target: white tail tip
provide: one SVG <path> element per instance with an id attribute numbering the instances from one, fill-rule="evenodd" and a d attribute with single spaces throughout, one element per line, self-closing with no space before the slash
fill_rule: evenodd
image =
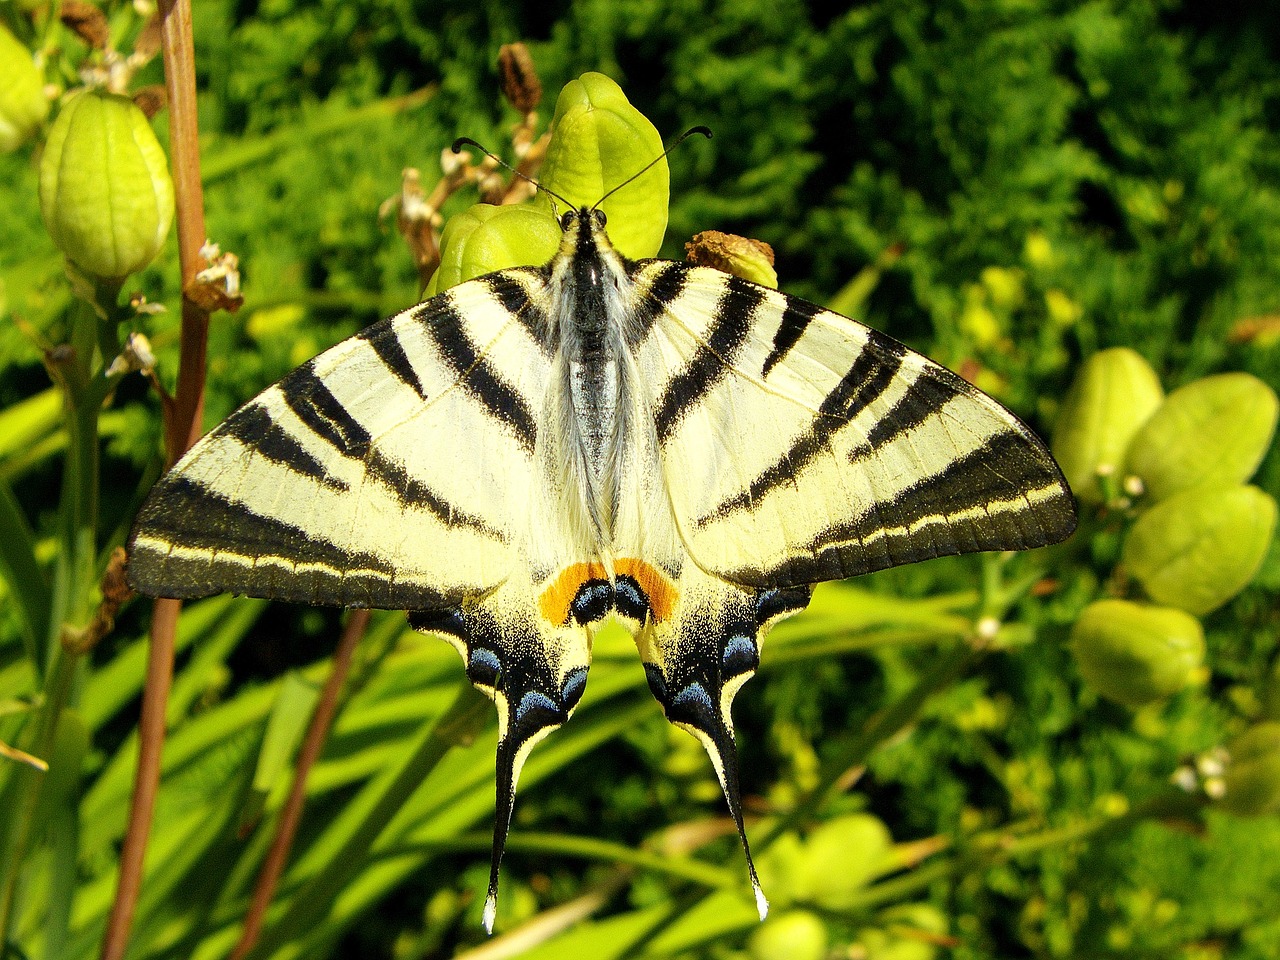
<path id="1" fill-rule="evenodd" d="M 487 897 L 483 911 L 482 922 L 487 934 L 492 935 L 494 924 L 496 917 L 496 896 L 492 895 Z"/>
<path id="2" fill-rule="evenodd" d="M 757 884 L 754 889 L 756 904 L 760 920 L 763 921 L 767 917 L 769 904 L 761 888 Z"/>

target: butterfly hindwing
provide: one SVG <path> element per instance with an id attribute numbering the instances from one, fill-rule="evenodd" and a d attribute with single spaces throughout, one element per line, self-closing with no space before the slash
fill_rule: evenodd
<path id="1" fill-rule="evenodd" d="M 376 325 L 321 354 L 242 407 L 201 441 L 160 481 L 138 517 L 130 548 L 129 579 L 143 593 L 190 598 L 225 591 L 300 602 L 413 609 L 453 606 L 507 578 L 516 562 L 512 545 L 532 477 L 532 450 L 547 380 L 544 348 L 508 304 L 538 279 L 535 271 L 512 271 L 466 284 Z"/>
<path id="2" fill-rule="evenodd" d="M 484 598 L 452 609 L 409 612 L 410 624 L 421 631 L 437 635 L 453 644 L 463 658 L 468 678 L 476 688 L 493 700 L 498 714 L 495 818 L 490 877 L 484 913 L 485 928 L 492 930 L 496 908 L 499 871 L 511 820 L 519 774 L 530 751 L 540 740 L 567 721 L 584 693 L 590 659 L 591 635 L 605 610 L 594 611 L 590 620 L 574 615 L 573 604 L 577 601 L 579 614 L 592 586 L 580 584 L 571 603 L 551 618 L 540 599 L 547 596 L 547 587 L 537 588 L 525 572 L 517 571 L 503 585 Z"/>
<path id="3" fill-rule="evenodd" d="M 851 576 L 935 556 L 982 550 L 1015 550 L 1057 542 L 1074 528 L 1074 508 L 1059 470 L 1043 445 L 1017 418 L 952 372 L 865 326 L 785 294 L 706 268 L 650 260 L 636 269 L 641 286 L 678 289 L 656 314 L 639 348 L 640 382 L 649 385 L 668 491 L 683 542 L 694 562 L 729 581 L 762 588 L 795 586 Z"/>
<path id="4" fill-rule="evenodd" d="M 762 920 L 768 905 L 755 871 L 744 826 L 737 753 L 731 710 L 735 695 L 758 668 L 764 636 L 775 622 L 804 608 L 810 598 L 809 586 L 760 590 L 741 587 L 706 573 L 694 563 L 686 563 L 677 579 L 668 608 L 652 610 L 637 631 L 637 643 L 651 691 L 662 706 L 668 720 L 696 737 L 706 749 L 722 788 L 746 855 L 748 872 Z"/>

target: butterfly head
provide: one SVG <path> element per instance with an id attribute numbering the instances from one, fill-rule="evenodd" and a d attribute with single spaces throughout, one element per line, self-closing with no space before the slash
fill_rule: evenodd
<path id="1" fill-rule="evenodd" d="M 559 220 L 562 231 L 567 234 L 572 232 L 585 230 L 591 232 L 605 229 L 607 218 L 605 212 L 597 207 L 584 207 L 571 209 L 560 215 Z"/>

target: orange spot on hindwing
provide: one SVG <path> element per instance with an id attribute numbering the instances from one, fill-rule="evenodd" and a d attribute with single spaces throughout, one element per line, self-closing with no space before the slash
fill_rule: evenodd
<path id="1" fill-rule="evenodd" d="M 574 611 L 573 605 L 584 585 L 596 582 L 612 591 L 607 572 L 603 564 L 596 562 L 581 562 L 568 565 L 548 581 L 539 596 L 539 607 L 544 618 L 554 624 L 563 625 L 569 622 Z M 632 580 L 643 594 L 653 619 L 661 621 L 671 616 L 679 591 L 666 574 L 639 558 L 620 558 L 614 563 L 615 577 L 626 576 Z M 608 596 L 608 609 L 613 609 L 612 592 Z"/>

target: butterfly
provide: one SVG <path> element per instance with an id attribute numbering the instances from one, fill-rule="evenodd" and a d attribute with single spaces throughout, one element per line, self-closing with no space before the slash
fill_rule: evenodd
<path id="1" fill-rule="evenodd" d="M 1075 528 L 1074 500 L 1046 447 L 1018 418 L 955 374 L 879 332 L 805 301 L 711 268 L 660 260 L 630 261 L 613 249 L 599 204 L 562 213 L 560 248 L 545 266 L 502 270 L 461 284 L 353 336 L 307 362 L 240 408 L 194 446 L 156 486 L 139 513 L 129 544 L 128 580 L 142 594 L 187 599 L 225 592 L 311 604 L 407 610 L 411 626 L 449 641 L 461 654 L 469 680 L 494 701 L 498 715 L 495 828 L 484 925 L 492 931 L 502 859 L 520 770 L 533 745 L 570 718 L 585 689 L 593 635 L 608 617 L 634 634 L 651 690 L 671 722 L 697 736 L 707 750 L 738 830 L 761 918 L 767 910 L 744 831 L 731 703 L 760 663 L 762 637 L 777 621 L 806 607 L 814 584 L 942 555 L 1035 547 L 1060 541 Z"/>

